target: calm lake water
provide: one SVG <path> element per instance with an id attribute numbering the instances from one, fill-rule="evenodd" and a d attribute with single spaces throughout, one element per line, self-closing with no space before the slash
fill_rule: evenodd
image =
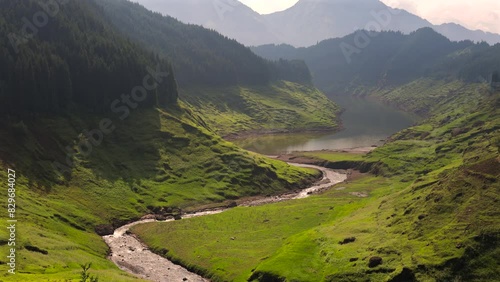
<path id="1" fill-rule="evenodd" d="M 333 97 L 332 99 L 345 110 L 341 117 L 345 129 L 336 133 L 306 134 L 302 133 L 294 134 L 289 134 L 271 135 L 248 138 L 234 141 L 237 145 L 248 150 L 269 155 L 285 153 L 289 153 L 295 151 L 313 151 L 327 149 L 341 149 L 361 147 L 369 147 L 374 145 L 378 146 L 383 144 L 385 139 L 393 134 L 414 124 L 418 120 L 415 116 L 402 112 L 372 100 L 348 97 Z"/>

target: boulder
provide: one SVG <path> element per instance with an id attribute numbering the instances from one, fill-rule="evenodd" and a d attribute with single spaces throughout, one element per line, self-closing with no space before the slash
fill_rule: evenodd
<path id="1" fill-rule="evenodd" d="M 351 237 L 343 239 L 343 241 L 339 241 L 339 244 L 342 245 L 350 243 L 355 242 L 356 238 L 354 237 Z"/>
<path id="2" fill-rule="evenodd" d="M 96 225 L 94 229 L 96 233 L 100 236 L 104 236 L 111 235 L 114 233 L 114 228 L 112 225 L 108 224 L 102 224 L 100 225 Z"/>
<path id="3" fill-rule="evenodd" d="M 383 260 L 381 257 L 376 256 L 369 258 L 369 262 L 368 266 L 371 268 L 381 265 Z"/>

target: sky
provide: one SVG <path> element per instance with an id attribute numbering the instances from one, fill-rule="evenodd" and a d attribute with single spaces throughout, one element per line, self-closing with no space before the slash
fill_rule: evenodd
<path id="1" fill-rule="evenodd" d="M 500 33 L 500 0 L 381 0 L 386 4 L 394 8 L 402 8 L 427 20 L 434 24 L 440 24 L 450 22 L 455 22 L 473 30 L 478 29 L 491 32 Z M 266 14 L 286 9 L 294 5 L 299 0 L 238 0 L 261 14 Z"/>

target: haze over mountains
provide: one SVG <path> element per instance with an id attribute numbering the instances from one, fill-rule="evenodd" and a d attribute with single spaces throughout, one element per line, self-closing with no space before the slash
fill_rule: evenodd
<path id="1" fill-rule="evenodd" d="M 322 40 L 345 36 L 359 29 L 401 31 L 406 34 L 423 27 L 430 27 L 454 41 L 468 40 L 483 41 L 493 44 L 500 42 L 500 35 L 478 30 L 470 30 L 458 24 L 450 23 L 439 25 L 434 25 L 428 21 L 401 9 L 394 9 L 377 0 L 302 0 L 287 10 L 266 15 L 261 15 L 236 0 L 135 0 L 146 7 L 155 11 L 172 16 L 184 22 L 202 25 L 215 30 L 246 45 L 280 44 L 285 43 L 300 47 L 313 45 Z"/>
<path id="2" fill-rule="evenodd" d="M 491 75 L 500 65 L 500 43 L 490 47 L 487 43 L 474 43 L 470 41 L 453 42 L 430 28 L 422 28 L 405 35 L 400 32 L 386 31 L 378 33 L 372 37 L 365 48 L 350 50 L 348 46 L 354 46 L 357 39 L 358 33 L 354 33 L 344 37 L 325 40 L 315 46 L 297 48 L 284 44 L 278 45 L 270 44 L 250 48 L 258 55 L 270 60 L 284 59 L 304 60 L 308 66 L 312 74 L 314 85 L 327 93 L 346 94 L 365 94 L 375 88 L 392 86 L 404 84 L 419 77 L 429 77 L 440 79 L 460 80 L 470 82 L 489 81 Z M 366 87 L 363 91 L 361 86 Z"/>
<path id="3" fill-rule="evenodd" d="M 256 282 L 281 281 L 355 282 L 376 281 L 490 281 L 500 273 L 500 47 L 468 41 L 453 42 L 426 26 L 409 34 L 389 30 L 370 35 L 367 46 L 356 44 L 357 36 L 348 25 L 347 36 L 324 40 L 314 46 L 296 48 L 288 44 L 247 47 L 217 32 L 161 15 L 128 0 L 0 1 L 0 172 L 0 183 L 4 183 L 5 210 L 0 216 L 10 227 L 0 229 L 0 281 L 141 281 L 162 275 L 154 281 L 197 281 L 169 264 L 156 265 L 159 256 L 145 255 L 145 248 L 213 281 Z M 263 17 L 235 0 L 156 0 L 153 4 L 185 13 L 183 17 L 198 17 L 215 28 L 220 25 L 248 40 L 280 40 L 279 36 L 313 41 L 338 25 L 388 21 L 378 1 L 301 1 L 291 10 Z M 401 21 L 400 28 L 416 29 L 421 19 L 401 11 L 389 11 L 392 25 L 405 15 L 413 21 Z M 367 128 L 359 129 L 325 93 L 351 102 L 340 105 Z M 322 139 L 322 143 L 285 157 L 288 146 Z M 411 126 L 407 114 L 421 118 L 416 125 L 389 136 L 396 127 Z M 306 186 L 312 197 L 284 201 Z M 358 151 L 356 139 L 368 138 L 375 146 Z M 261 154 L 269 142 L 277 145 L 269 155 L 281 156 L 280 161 Z M 335 184 L 346 177 L 325 168 L 348 170 L 348 182 Z M 333 151 L 326 143 L 342 142 L 342 151 Z M 343 127 L 353 142 L 335 133 Z M 348 18 L 353 9 L 368 15 Z M 386 105 L 407 111 L 397 115 Z M 238 147 L 249 143 L 256 153 Z M 192 218 L 192 211 L 202 211 L 203 217 Z M 299 162 L 317 165 L 299 168 Z M 303 37 L 294 37 L 293 29 L 301 32 Z M 138 224 L 127 232 L 128 223 Z M 172 222 L 142 222 L 146 219 Z"/>

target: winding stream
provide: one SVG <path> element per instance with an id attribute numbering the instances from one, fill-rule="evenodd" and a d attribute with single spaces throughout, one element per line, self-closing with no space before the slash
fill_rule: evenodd
<path id="1" fill-rule="evenodd" d="M 152 219 L 147 219 L 134 222 L 123 226 L 115 230 L 113 235 L 104 236 L 103 238 L 109 247 L 111 252 L 109 259 L 115 263 L 119 268 L 140 278 L 151 281 L 166 282 L 179 282 L 184 281 L 207 282 L 210 281 L 180 266 L 173 263 L 167 259 L 151 252 L 146 245 L 141 242 L 132 234 L 128 232 L 130 228 L 136 225 L 156 221 Z M 309 168 L 314 168 L 323 172 L 323 179 L 313 186 L 303 190 L 298 193 L 293 193 L 265 198 L 246 202 L 240 205 L 249 207 L 294 199 L 301 199 L 341 182 L 345 181 L 347 177 L 346 175 L 321 167 L 310 165 L 288 163 L 291 165 Z M 229 209 L 218 209 L 220 210 L 204 211 L 182 215 L 183 219 L 210 215 L 223 212 Z M 170 219 L 162 222 L 170 222 L 174 219 Z"/>

